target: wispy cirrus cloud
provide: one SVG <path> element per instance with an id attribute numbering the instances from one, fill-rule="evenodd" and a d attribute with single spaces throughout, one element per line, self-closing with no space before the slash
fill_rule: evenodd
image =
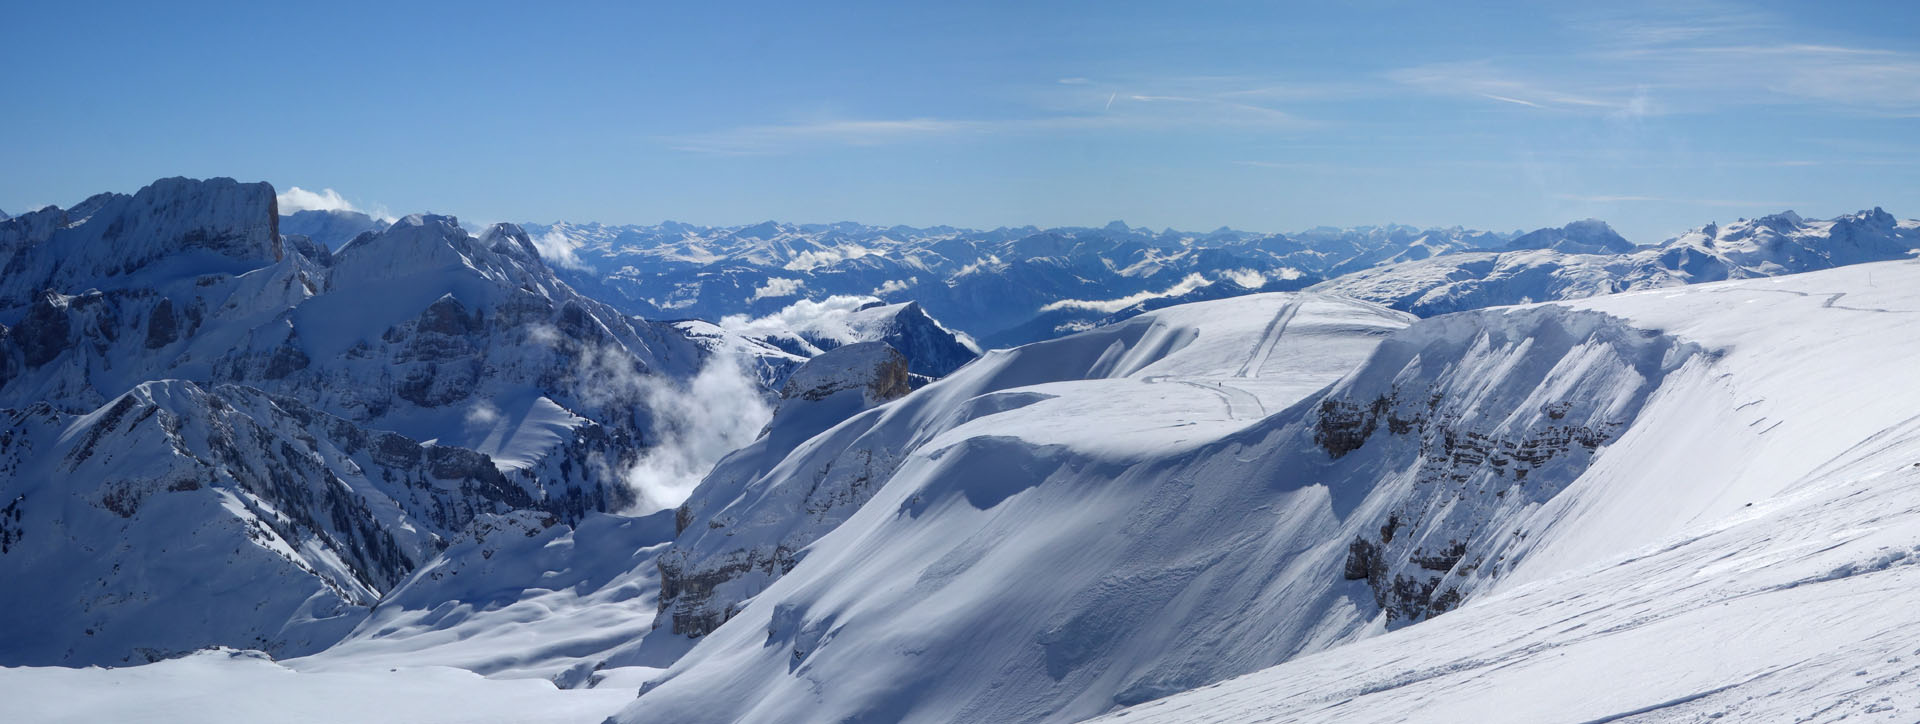
<path id="1" fill-rule="evenodd" d="M 1384 77 L 1403 88 L 1430 95 L 1447 95 L 1549 111 L 1645 116 L 1705 112 L 1733 107 L 1806 105 L 1827 112 L 1890 116 L 1920 116 L 1920 54 L 1904 49 L 1842 46 L 1804 42 L 1794 27 L 1767 14 L 1721 2 L 1680 2 L 1623 10 L 1596 10 L 1567 16 L 1564 24 L 1585 42 L 1553 55 L 1511 56 L 1430 63 L 1387 71 Z"/>
<path id="2" fill-rule="evenodd" d="M 728 155 L 760 154 L 784 151 L 806 146 L 877 146 L 917 139 L 932 138 L 979 132 L 985 128 L 980 122 L 930 118 L 904 119 L 847 119 L 793 123 L 752 125 L 666 138 L 671 148 L 681 151 Z"/>
<path id="3" fill-rule="evenodd" d="M 670 148 L 687 152 L 730 155 L 754 155 L 790 152 L 815 147 L 881 146 L 917 141 L 1059 131 L 1111 129 L 1150 129 L 1199 124 L 1214 126 L 1237 125 L 1305 126 L 1306 122 L 1282 111 L 1243 106 L 1236 115 L 1202 119 L 1185 119 L 1166 114 L 1109 115 L 1105 113 L 988 120 L 923 118 L 907 119 L 846 119 L 818 122 L 754 125 L 667 138 Z M 1118 109 L 1130 102 L 1139 104 L 1185 100 L 1166 98 L 1137 98 L 1121 96 L 1111 109 Z"/>
<path id="4" fill-rule="evenodd" d="M 1619 83 L 1602 83 L 1600 79 L 1579 77 L 1553 77 L 1535 72 L 1521 72 L 1493 59 L 1455 62 L 1435 63 L 1393 70 L 1385 74 L 1388 79 L 1407 89 L 1428 94 L 1470 97 L 1543 110 L 1598 112 L 1631 112 L 1637 107 L 1643 113 L 1650 110 L 1640 98 L 1638 86 Z"/>
<path id="5" fill-rule="evenodd" d="M 960 138 L 1102 130 L 1169 130 L 1231 127 L 1288 131 L 1312 127 L 1316 123 L 1267 102 L 1278 94 L 1277 87 L 1199 87 L 1186 78 L 1180 83 L 1157 81 L 1129 83 L 1106 82 L 1076 77 L 1059 79 L 1046 95 L 1034 98 L 1023 115 L 998 118 L 839 118 L 745 125 L 660 139 L 669 147 L 684 152 L 726 155 L 755 155 L 787 153 L 811 148 L 877 146 Z"/>
<path id="6" fill-rule="evenodd" d="M 1803 204 L 1787 201 L 1673 198 L 1657 196 L 1621 194 L 1621 195 L 1554 194 L 1554 199 L 1590 203 L 1663 203 L 1705 207 L 1756 208 L 1782 209 Z"/>

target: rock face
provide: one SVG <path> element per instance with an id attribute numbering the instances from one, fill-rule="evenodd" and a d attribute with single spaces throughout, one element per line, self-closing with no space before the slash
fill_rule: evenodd
<path id="1" fill-rule="evenodd" d="M 781 390 L 782 401 L 802 400 L 816 402 L 845 391 L 858 390 L 866 407 L 899 398 L 910 391 L 907 359 L 885 342 L 861 342 L 836 348 L 810 360 L 791 375 Z"/>
<path id="2" fill-rule="evenodd" d="M 47 208 L 0 224 L 0 411 L 13 423 L 0 429 L 8 462 L 0 471 L 0 498 L 13 501 L 0 575 L 14 585 L 57 591 L 22 619 L 43 622 L 45 640 L 7 650 L 6 665 L 120 663 L 212 645 L 264 648 L 279 655 L 310 650 L 345 632 L 375 599 L 480 516 L 526 511 L 569 524 L 635 501 L 622 473 L 655 437 L 644 391 L 652 375 L 691 376 L 709 353 L 672 327 L 632 319 L 575 292 L 554 277 L 523 230 L 502 224 L 473 237 L 448 216 L 412 216 L 328 250 L 301 236 L 279 237 L 272 188 L 264 184 L 167 179 L 130 196 L 103 193 L 71 209 Z M 115 570 L 178 570 L 184 579 L 225 576 L 226 565 L 264 582 L 246 590 L 268 602 L 241 616 L 214 599 L 220 587 L 179 587 L 118 575 Z M 62 519 L 62 510 L 84 511 L 86 521 Z"/>
<path id="3" fill-rule="evenodd" d="M 1633 248 L 1597 222 L 1577 222 L 1561 229 L 1544 229 L 1515 239 L 1508 251 L 1462 253 L 1363 270 L 1313 286 L 1312 290 L 1353 297 L 1428 316 L 1499 305 L 1585 298 L 1624 291 L 1659 288 L 1732 279 L 1768 277 L 1870 262 L 1908 258 L 1920 249 L 1920 221 L 1901 222 L 1878 208 L 1828 220 L 1806 220 L 1790 212 L 1724 225 L 1710 224 L 1656 246 Z"/>
<path id="4" fill-rule="evenodd" d="M 1512 312 L 1498 316 L 1472 314 L 1433 320 L 1382 346 L 1368 364 L 1318 402 L 1311 423 L 1313 440 L 1337 466 L 1347 457 L 1401 472 L 1389 483 L 1405 490 L 1390 507 L 1371 513 L 1349 545 L 1343 576 L 1366 582 L 1389 627 L 1412 623 L 1454 608 L 1478 581 L 1495 577 L 1503 563 L 1498 551 L 1513 533 L 1496 524 L 1552 498 L 1586 470 L 1595 453 L 1625 430 L 1662 379 L 1701 351 L 1665 336 L 1640 330 L 1599 313 L 1546 309 Z"/>

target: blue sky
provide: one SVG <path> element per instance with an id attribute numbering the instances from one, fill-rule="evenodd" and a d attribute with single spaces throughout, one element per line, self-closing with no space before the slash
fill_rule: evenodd
<path id="1" fill-rule="evenodd" d="M 1 12 L 0 81 L 8 90 L 0 124 L 0 210 L 73 203 L 98 190 L 131 191 L 160 176 L 226 176 L 336 192 L 363 210 L 454 213 L 471 220 L 746 223 L 767 219 L 979 226 L 1129 224 L 1206 230 L 1223 225 L 1265 231 L 1390 222 L 1511 230 L 1603 217 L 1634 241 L 1653 242 L 1698 224 L 1789 209 L 1824 217 L 1878 205 L 1906 218 L 1920 213 L 1920 3 L 1448 3 L 1363 0 L 1339 3 L 877 3 L 818 8 L 801 3 L 457 3 L 11 3 Z"/>

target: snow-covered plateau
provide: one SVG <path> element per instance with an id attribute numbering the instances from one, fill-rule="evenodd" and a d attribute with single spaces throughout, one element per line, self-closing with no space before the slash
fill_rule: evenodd
<path id="1" fill-rule="evenodd" d="M 1283 235 L 1154 233 L 1130 228 L 978 231 L 841 226 L 464 228 L 444 215 L 377 220 L 338 211 L 279 217 L 268 185 L 168 178 L 144 190 L 0 219 L 0 720 L 34 721 L 429 722 L 1621 722 L 1920 721 L 1920 324 L 1920 225 L 1875 210 L 1818 222 L 1787 214 L 1706 227 L 1660 245 L 1634 246 L 1595 220 L 1518 235 L 1386 227 Z M 988 350 L 974 339 L 1017 327 L 1036 342 Z"/>

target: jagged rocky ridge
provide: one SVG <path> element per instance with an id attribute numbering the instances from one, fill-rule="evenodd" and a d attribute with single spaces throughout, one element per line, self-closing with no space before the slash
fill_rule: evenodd
<path id="1" fill-rule="evenodd" d="M 533 510 L 566 524 L 634 501 L 621 475 L 650 440 L 653 423 L 638 388 L 648 376 L 691 375 L 710 353 L 672 327 L 628 318 L 557 281 L 521 229 L 500 224 L 472 237 L 450 217 L 411 216 L 330 250 L 302 236 L 280 236 L 271 186 L 167 179 L 130 196 L 104 193 L 70 209 L 47 208 L 0 223 L 0 406 L 9 418 L 0 496 L 10 501 L 0 573 L 16 586 L 59 594 L 5 597 L 6 614 L 41 622 L 34 646 L 8 647 L 9 664 L 138 662 L 220 643 L 295 654 L 330 643 L 385 591 L 480 516 Z M 263 602 L 246 613 L 225 610 L 222 587 L 180 587 L 180 581 L 223 576 L 218 569 L 258 582 L 236 588 Z"/>

